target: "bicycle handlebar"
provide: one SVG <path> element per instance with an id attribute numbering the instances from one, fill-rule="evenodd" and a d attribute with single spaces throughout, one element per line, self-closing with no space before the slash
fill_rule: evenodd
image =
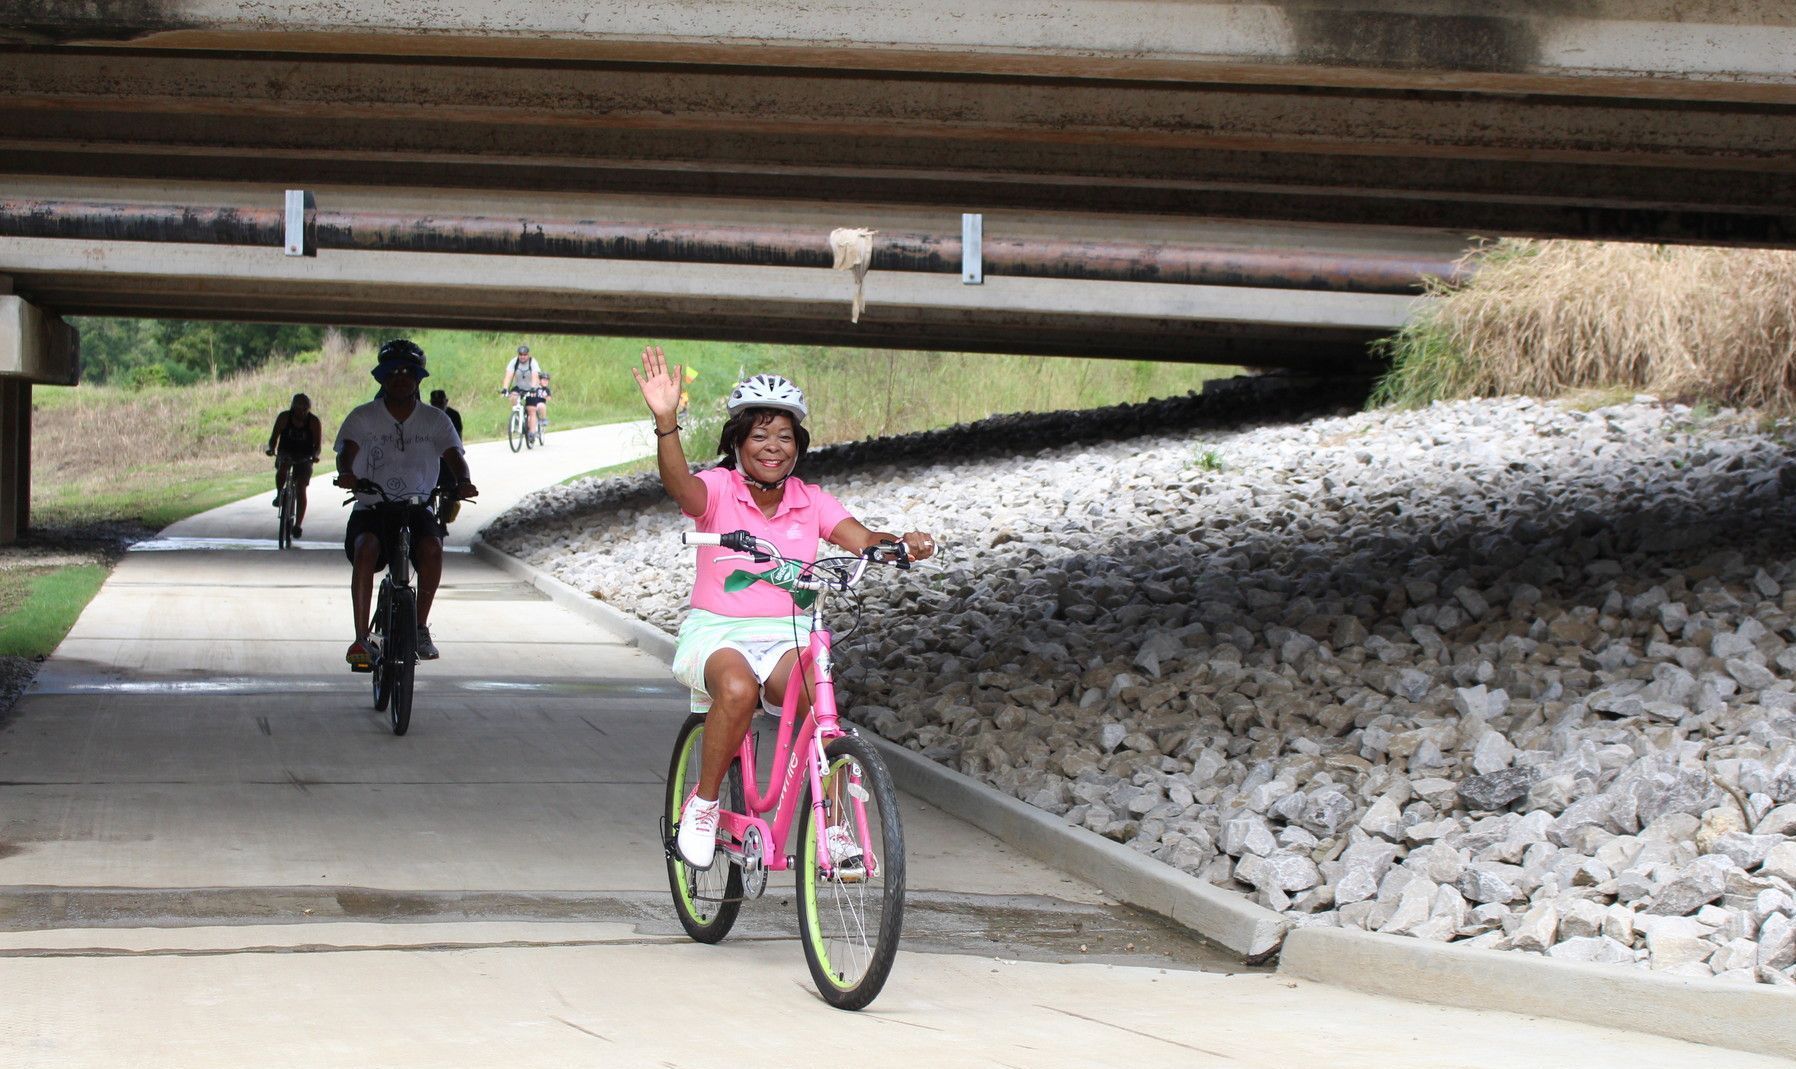
<path id="1" fill-rule="evenodd" d="M 787 590 L 828 591 L 846 591 L 859 583 L 869 563 L 889 563 L 906 570 L 913 564 L 903 541 L 888 541 L 867 547 L 858 555 L 851 557 L 824 558 L 812 563 L 784 557 L 775 545 L 748 532 L 739 530 L 725 533 L 688 531 L 682 533 L 682 544 L 689 546 L 722 546 L 758 563 L 776 561 L 783 565 L 757 578 Z M 818 574 L 819 568 L 832 574 L 823 577 Z"/>
<path id="2" fill-rule="evenodd" d="M 378 495 L 386 504 L 426 505 L 439 496 L 438 490 L 434 488 L 429 493 L 421 495 L 397 495 L 388 493 L 382 485 L 365 478 L 359 478 L 350 497 L 343 502 L 345 506 L 356 502 L 355 493 L 372 493 Z M 471 500 L 470 497 L 459 500 Z"/>

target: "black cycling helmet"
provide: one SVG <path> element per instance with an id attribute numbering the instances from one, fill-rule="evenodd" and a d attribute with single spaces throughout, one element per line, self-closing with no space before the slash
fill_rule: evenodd
<path id="1" fill-rule="evenodd" d="M 522 344 L 518 346 L 516 351 L 518 356 L 530 355 L 530 347 L 526 344 Z"/>
<path id="2" fill-rule="evenodd" d="M 379 350 L 376 367 L 371 370 L 371 375 L 381 381 L 394 371 L 402 368 L 410 371 L 415 379 L 421 380 L 430 374 L 426 369 L 426 358 L 422 349 L 409 339 L 393 339 L 384 343 Z"/>

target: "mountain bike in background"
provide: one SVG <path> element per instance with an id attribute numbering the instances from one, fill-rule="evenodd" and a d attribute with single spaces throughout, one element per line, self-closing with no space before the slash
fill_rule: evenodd
<path id="1" fill-rule="evenodd" d="M 521 450 L 544 444 L 543 421 L 539 419 L 534 433 L 529 430 L 529 422 L 526 411 L 525 396 L 530 392 L 513 386 L 507 392 L 513 395 L 513 404 L 508 422 L 507 433 L 508 444 L 514 453 Z"/>

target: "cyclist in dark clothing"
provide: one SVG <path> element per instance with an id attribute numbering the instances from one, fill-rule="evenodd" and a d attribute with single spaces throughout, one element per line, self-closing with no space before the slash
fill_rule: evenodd
<path id="1" fill-rule="evenodd" d="M 311 411 L 311 402 L 305 393 L 297 393 L 292 398 L 289 409 L 277 414 L 264 454 L 276 457 L 276 493 L 273 503 L 278 509 L 281 493 L 290 478 L 294 480 L 295 506 L 292 534 L 294 538 L 300 537 L 307 506 L 307 489 L 321 451 L 322 429 L 320 421 Z"/>
<path id="2" fill-rule="evenodd" d="M 440 534 L 446 538 L 448 525 L 458 516 L 462 501 L 455 495 L 457 480 L 446 464 L 441 469 L 438 482 L 439 492 L 439 501 L 437 518 Z M 430 393 L 430 404 L 442 410 L 449 418 L 459 438 L 463 432 L 463 422 L 459 411 L 448 405 L 446 390 L 436 389 Z"/>

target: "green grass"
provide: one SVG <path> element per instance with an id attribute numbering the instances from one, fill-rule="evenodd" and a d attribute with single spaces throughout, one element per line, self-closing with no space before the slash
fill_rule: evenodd
<path id="1" fill-rule="evenodd" d="M 272 474 L 226 474 L 197 479 L 183 477 L 176 465 L 135 468 L 132 486 L 95 493 L 76 487 L 53 487 L 40 494 L 34 486 L 32 521 L 35 526 L 54 528 L 121 520 L 135 520 L 155 530 L 195 514 L 231 503 L 265 490 L 272 496 Z"/>
<path id="2" fill-rule="evenodd" d="M 113 384 L 34 390 L 34 513 L 41 524 L 134 518 L 154 528 L 271 486 L 270 462 L 260 453 L 274 418 L 296 392 L 307 392 L 325 428 L 325 450 L 349 409 L 373 397 L 373 339 L 328 332 L 322 349 L 274 362 L 245 375 L 182 387 L 142 387 Z M 815 445 L 934 429 L 1003 413 L 1098 407 L 1198 390 L 1206 380 L 1239 373 L 1232 367 L 1066 358 L 1040 358 L 700 342 L 665 343 L 668 359 L 692 372 L 683 440 L 692 461 L 711 460 L 728 392 L 743 375 L 770 370 L 789 376 L 807 392 L 814 413 L 809 423 Z M 427 389 L 443 388 L 462 417 L 469 442 L 503 438 L 511 403 L 497 392 L 507 363 L 519 342 L 526 342 L 555 379 L 551 431 L 647 417 L 630 369 L 640 366 L 641 339 L 520 335 L 428 330 L 411 333 L 428 355 Z M 652 470 L 650 462 L 626 471 Z"/>
<path id="3" fill-rule="evenodd" d="M 48 569 L 24 569 L 0 574 L 0 655 L 35 657 L 49 654 L 64 638 L 86 605 L 98 591 L 110 570 L 102 564 L 87 564 Z"/>

